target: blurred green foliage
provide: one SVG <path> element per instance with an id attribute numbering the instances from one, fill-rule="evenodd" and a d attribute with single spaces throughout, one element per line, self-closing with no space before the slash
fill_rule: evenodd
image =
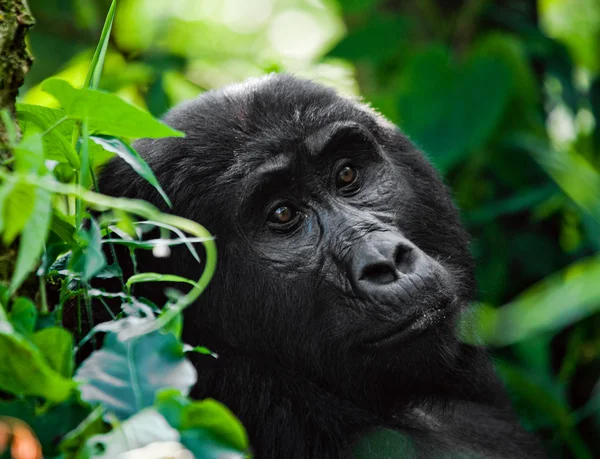
<path id="1" fill-rule="evenodd" d="M 334 86 L 347 95 L 362 96 L 419 144 L 447 179 L 473 239 L 473 250 L 478 263 L 479 298 L 472 315 L 484 341 L 490 346 L 525 426 L 539 434 L 556 457 L 600 458 L 600 128 L 600 3 L 596 0 L 464 0 L 406 2 L 394 0 L 120 0 L 99 86 L 158 116 L 173 105 L 214 87 L 270 72 L 289 72 Z M 57 101 L 39 88 L 40 81 L 53 75 L 81 88 L 109 5 L 109 0 L 29 0 L 37 25 L 28 38 L 36 61 L 21 92 L 21 103 L 57 107 Z M 43 139 L 69 154 L 73 147 L 50 135 Z M 472 339 L 472 320 L 465 320 L 465 339 Z"/>

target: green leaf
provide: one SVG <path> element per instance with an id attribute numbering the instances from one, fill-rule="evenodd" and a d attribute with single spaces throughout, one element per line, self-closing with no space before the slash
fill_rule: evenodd
<path id="1" fill-rule="evenodd" d="M 600 224 L 600 172 L 583 156 L 573 151 L 564 151 L 551 148 L 544 139 L 540 139 L 527 135 L 519 135 L 509 140 L 513 144 L 528 151 L 539 165 L 543 168 L 563 191 L 567 195 L 596 221 Z"/>
<path id="2" fill-rule="evenodd" d="M 93 142 L 88 142 L 89 151 L 91 164 L 94 169 L 99 169 L 111 160 L 115 155 L 115 153 L 107 150 L 100 145 L 92 141 Z M 94 140 L 91 136 L 89 140 Z"/>
<path id="3" fill-rule="evenodd" d="M 173 334 L 156 332 L 139 336 L 126 335 L 125 331 L 136 327 L 136 322 L 124 319 L 112 325 L 124 327 L 118 333 L 113 331 L 106 335 L 102 349 L 94 352 L 85 360 L 76 373 L 76 379 L 82 382 L 80 389 L 84 400 L 94 404 L 101 404 L 116 415 L 120 419 L 125 419 L 142 409 L 152 405 L 159 390 L 166 388 L 175 388 L 186 394 L 196 381 L 196 372 L 193 366 L 183 355 L 182 346 Z"/>
<path id="4" fill-rule="evenodd" d="M 345 0 L 339 4 L 339 5 L 345 13 L 352 14 L 362 13 L 367 12 L 373 9 L 381 3 L 383 3 L 383 0 Z"/>
<path id="5" fill-rule="evenodd" d="M 40 175 L 43 175 L 45 171 L 44 154 L 44 150 L 42 136 L 39 132 L 29 131 L 23 137 L 21 141 L 15 146 L 14 151 L 15 165 L 14 169 L 16 172 L 25 174 L 32 173 Z"/>
<path id="6" fill-rule="evenodd" d="M 179 433 L 168 424 L 164 417 L 155 410 L 149 408 L 141 411 L 130 418 L 108 433 L 91 437 L 86 443 L 85 451 L 81 456 L 92 458 L 115 458 L 126 452 L 141 448 L 156 442 L 177 442 L 180 438 Z M 139 457 L 148 457 L 149 451 L 144 454 L 140 452 Z M 172 457 L 170 454 L 163 457 Z"/>
<path id="7" fill-rule="evenodd" d="M 75 241 L 74 237 L 76 230 L 74 226 L 65 220 L 55 213 L 53 213 L 52 218 L 50 229 L 68 245 L 75 245 Z"/>
<path id="8" fill-rule="evenodd" d="M 199 428 L 210 432 L 212 436 L 226 444 L 240 451 L 246 450 L 249 446 L 247 435 L 241 423 L 225 405 L 213 399 L 206 399 L 201 401 L 197 401 L 189 405 L 183 412 L 182 429 L 195 429 Z"/>
<path id="9" fill-rule="evenodd" d="M 403 17 L 386 16 L 384 17 L 371 15 L 369 20 L 364 26 L 352 30 L 328 53 L 328 57 L 334 57 L 351 60 L 364 59 L 377 62 L 383 59 L 388 58 L 398 53 L 398 50 L 402 50 L 401 43 L 406 40 L 408 29 L 408 22 Z"/>
<path id="10" fill-rule="evenodd" d="M 92 175 L 89 145 L 89 122 L 86 117 L 81 123 L 80 136 L 80 149 L 79 149 L 81 164 L 81 168 L 77 183 L 84 189 L 89 189 L 92 183 Z M 83 205 L 78 205 L 76 215 L 76 223 L 78 227 L 81 223 L 82 219 Z M 81 204 L 79 200 L 78 204 Z"/>
<path id="11" fill-rule="evenodd" d="M 67 330 L 57 327 L 46 328 L 35 333 L 30 339 L 38 348 L 46 358 L 51 368 L 66 378 L 70 378 L 73 372 L 74 364 L 73 337 Z"/>
<path id="12" fill-rule="evenodd" d="M 245 451 L 240 451 L 227 444 L 222 443 L 220 440 L 213 437 L 209 431 L 202 429 L 186 429 L 181 432 L 181 442 L 195 457 L 206 458 L 212 458 L 225 457 L 231 459 L 243 459 L 249 457 Z"/>
<path id="13" fill-rule="evenodd" d="M 130 146 L 125 142 L 120 139 L 114 137 L 100 136 L 92 136 L 91 140 L 97 144 L 102 146 L 104 149 L 115 153 L 131 166 L 134 171 L 143 178 L 155 188 L 170 208 L 172 203 L 162 188 L 152 170 L 141 156 Z"/>
<path id="14" fill-rule="evenodd" d="M 126 285 L 129 289 L 134 283 L 149 282 L 175 282 L 186 283 L 194 286 L 197 285 L 197 282 L 180 276 L 168 274 L 155 273 L 151 272 L 146 272 L 144 273 L 140 273 L 132 276 L 127 280 Z"/>
<path id="15" fill-rule="evenodd" d="M 74 127 L 74 121 L 67 118 L 64 110 L 45 107 L 41 106 L 18 103 L 16 106 L 18 119 L 25 134 L 35 128 L 45 131 L 42 137 L 45 158 L 62 162 L 67 161 L 73 169 L 79 170 L 80 166 L 78 155 L 71 143 L 71 137 Z"/>
<path id="16" fill-rule="evenodd" d="M 0 231 L 2 231 L 2 238 L 5 245 L 10 245 L 23 229 L 34 209 L 35 201 L 35 189 L 29 185 L 18 181 L 14 182 L 5 182 L 0 188 Z"/>
<path id="17" fill-rule="evenodd" d="M 74 272 L 80 274 L 82 280 L 86 282 L 103 269 L 107 263 L 101 246 L 102 242 L 100 229 L 94 219 L 90 219 L 90 226 L 88 230 L 82 229 L 78 232 L 79 245 L 74 251 L 69 263 L 69 269 Z"/>
<path id="18" fill-rule="evenodd" d="M 90 89 L 77 89 L 73 87 L 66 81 L 57 79 L 49 79 L 42 83 L 41 88 L 55 97 L 60 103 L 66 114 L 71 118 L 79 120 L 89 119 L 90 131 L 120 137 L 136 138 L 141 137 L 155 138 L 166 137 L 182 137 L 182 133 L 160 122 L 147 113 L 122 100 L 116 95 Z"/>
<path id="19" fill-rule="evenodd" d="M 576 3 L 567 2 L 556 0 L 540 0 L 538 3 L 541 25 L 548 35 L 564 42 L 569 48 L 571 53 L 579 65 L 593 72 L 597 72 L 600 68 L 600 3 L 596 0 L 580 0 Z"/>
<path id="20" fill-rule="evenodd" d="M 9 316 L 10 321 L 16 331 L 25 336 L 30 335 L 34 331 L 38 314 L 37 308 L 33 302 L 27 298 L 19 297 L 12 304 Z"/>
<path id="21" fill-rule="evenodd" d="M 75 176 L 75 171 L 70 164 L 64 162 L 60 162 L 52 169 L 52 173 L 57 179 L 57 180 L 63 183 L 70 183 L 74 180 Z"/>
<path id="22" fill-rule="evenodd" d="M 446 48 L 439 46 L 432 46 L 428 50 L 418 53 L 407 65 L 401 76 L 399 87 L 398 108 L 401 120 L 400 126 L 432 159 L 435 164 L 443 171 L 447 170 L 463 160 L 470 152 L 479 148 L 486 142 L 500 121 L 508 101 L 511 88 L 511 74 L 505 63 L 491 55 L 474 54 L 462 68 L 454 65 Z"/>
<path id="23" fill-rule="evenodd" d="M 553 183 L 540 187 L 523 189 L 519 191 L 513 196 L 487 204 L 464 215 L 463 220 L 469 225 L 482 225 L 493 221 L 504 215 L 508 215 L 530 209 L 560 192 Z"/>
<path id="24" fill-rule="evenodd" d="M 95 50 L 90 67 L 83 86 L 95 89 L 98 87 L 104 63 L 105 57 L 109 42 L 110 35 L 115 15 L 117 1 L 113 0 L 106 16 L 100 39 Z"/>
<path id="25" fill-rule="evenodd" d="M 497 309 L 481 305 L 468 312 L 466 318 L 471 325 L 473 320 L 483 342 L 491 346 L 506 346 L 532 337 L 542 333 L 555 333 L 578 321 L 590 316 L 600 311 L 600 259 L 593 258 L 574 263 L 566 269 L 545 279 L 526 291 L 513 301 Z M 468 334 L 470 330 L 465 329 L 465 341 L 472 343 L 477 342 L 476 337 Z"/>
<path id="26" fill-rule="evenodd" d="M 52 197 L 49 191 L 40 187 L 36 187 L 34 207 L 31 216 L 27 221 L 21 235 L 17 259 L 9 291 L 14 292 L 18 288 L 35 267 L 38 262 L 43 250 L 50 224 L 52 209 Z"/>
<path id="27" fill-rule="evenodd" d="M 162 415 L 166 418 L 170 425 L 179 430 L 182 436 L 181 441 L 186 447 L 194 453 L 195 457 L 229 457 L 236 458 L 246 457 L 245 453 L 249 447 L 246 432 L 241 424 L 225 406 L 209 398 L 203 401 L 192 401 L 181 395 L 177 390 L 167 389 L 158 393 L 155 406 Z"/>
<path id="28" fill-rule="evenodd" d="M 67 399 L 75 387 L 74 381 L 65 378 L 51 368 L 41 351 L 30 342 L 7 327 L 5 323 L 0 325 L 0 389 L 15 395 L 29 395 L 42 397 L 52 402 L 59 403 Z"/>
<path id="29" fill-rule="evenodd" d="M 194 352 L 196 352 L 203 355 L 209 355 L 214 357 L 217 358 L 218 356 L 217 354 L 211 351 L 211 350 L 204 346 L 195 346 L 189 351 Z"/>

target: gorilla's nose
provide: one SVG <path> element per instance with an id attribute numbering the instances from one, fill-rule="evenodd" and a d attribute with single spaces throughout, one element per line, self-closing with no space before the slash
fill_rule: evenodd
<path id="1" fill-rule="evenodd" d="M 413 269 L 414 261 L 413 246 L 405 238 L 392 234 L 379 234 L 358 246 L 354 254 L 352 266 L 352 275 L 354 283 L 361 289 L 367 290 L 395 282 L 398 278 L 400 273 L 410 273 Z"/>

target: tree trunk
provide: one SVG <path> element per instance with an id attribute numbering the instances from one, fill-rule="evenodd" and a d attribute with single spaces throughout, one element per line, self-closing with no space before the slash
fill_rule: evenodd
<path id="1" fill-rule="evenodd" d="M 25 0 L 0 0 L 0 110 L 8 109 L 14 121 L 15 101 L 19 88 L 23 83 L 25 76 L 33 61 L 32 57 L 26 47 L 25 38 L 27 30 L 35 23 Z M 6 285 L 11 279 L 17 255 L 17 244 L 13 243 L 10 248 L 0 245 L 0 283 Z M 8 141 L 6 128 L 3 118 L 0 116 L 0 159 L 7 159 L 10 153 L 6 147 Z M 27 286 L 19 289 L 31 298 L 35 296 L 37 284 L 29 282 Z M 15 130 L 19 133 L 17 123 L 13 121 Z"/>
<path id="2" fill-rule="evenodd" d="M 0 109 L 7 109 L 14 114 L 14 106 L 19 87 L 23 84 L 25 76 L 33 61 L 32 57 L 26 48 L 25 37 L 27 30 L 35 23 L 25 0 L 0 0 Z M 4 123 L 0 121 L 0 143 L 5 144 L 7 140 L 6 135 L 6 129 Z"/>

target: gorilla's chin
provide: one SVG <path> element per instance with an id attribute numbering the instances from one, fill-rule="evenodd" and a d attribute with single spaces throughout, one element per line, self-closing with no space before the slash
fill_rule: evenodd
<path id="1" fill-rule="evenodd" d="M 402 321 L 398 324 L 383 326 L 373 332 L 363 340 L 363 347 L 370 349 L 387 349 L 395 347 L 409 341 L 417 340 L 433 330 L 439 335 L 439 330 L 444 324 L 451 325 L 455 314 L 452 301 L 443 301 L 437 306 L 431 307 Z"/>

